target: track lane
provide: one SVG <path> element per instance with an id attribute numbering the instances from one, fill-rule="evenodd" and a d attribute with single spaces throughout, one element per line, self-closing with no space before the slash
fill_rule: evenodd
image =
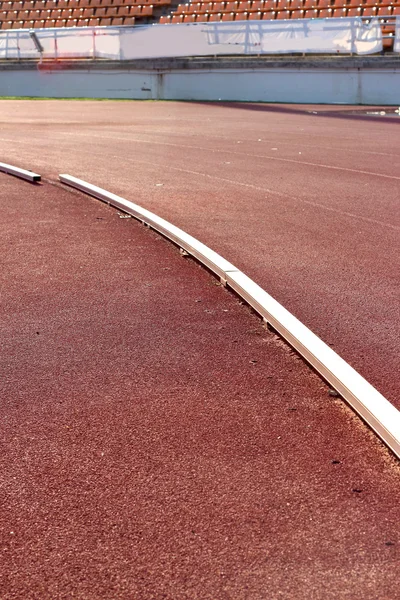
<path id="1" fill-rule="evenodd" d="M 311 588 L 316 599 L 364 600 L 369 594 L 377 598 L 396 597 L 397 583 L 399 505 L 397 501 L 399 466 L 380 443 L 340 401 L 330 397 L 321 381 L 243 306 L 204 271 L 155 234 L 96 201 L 48 184 L 34 187 L 6 176 L 0 180 L 2 218 L 0 246 L 4 266 L 0 272 L 1 306 L 0 330 L 2 421 L 2 451 L 0 459 L 2 595 L 4 599 L 113 598 L 263 598 L 268 597 L 309 598 Z"/>
<path id="2" fill-rule="evenodd" d="M 262 131 L 270 131 L 296 143 L 325 140 L 350 146 L 352 152 L 344 155 L 349 165 L 357 164 L 356 148 L 399 149 L 398 128 L 387 121 L 373 122 L 331 119 L 308 115 L 276 114 L 231 108 L 182 104 L 76 103 L 37 103 L 33 106 L 46 106 L 52 138 L 38 137 L 40 113 L 24 119 L 32 131 L 29 139 L 14 125 L 4 125 L 2 129 L 16 131 L 5 146 L 16 159 L 23 156 L 52 178 L 65 170 L 122 195 L 156 212 L 196 236 L 244 270 L 321 337 L 395 404 L 399 407 L 399 386 L 393 375 L 399 364 L 400 314 L 398 286 L 399 235 L 398 182 L 390 179 L 292 164 L 288 170 L 284 163 L 224 152 L 236 152 L 235 142 L 257 123 Z M 140 132 L 161 129 L 169 144 L 169 134 L 191 137 L 193 132 L 204 138 L 211 149 L 225 148 L 223 153 L 146 143 L 140 144 L 108 139 L 110 126 L 122 138 L 128 137 L 124 127 Z M 216 141 L 212 136 L 230 131 L 231 141 Z M 374 156 L 375 169 L 389 169 L 388 164 Z M 398 172 L 395 156 L 390 165 L 391 172 Z M 63 114 L 66 120 L 65 135 L 60 131 Z M 160 142 L 160 132 L 153 137 Z M 95 138 L 105 134 L 107 139 Z"/>

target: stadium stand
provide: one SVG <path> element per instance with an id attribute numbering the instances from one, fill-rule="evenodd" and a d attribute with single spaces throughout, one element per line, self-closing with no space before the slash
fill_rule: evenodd
<path id="1" fill-rule="evenodd" d="M 63 27 L 106 26 L 128 26 L 158 22 L 164 24 L 233 21 L 344 17 L 380 18 L 384 37 L 384 49 L 391 50 L 393 42 L 395 17 L 400 15 L 400 0 L 383 0 L 379 1 L 361 0 L 234 0 L 201 2 L 194 0 L 192 2 L 178 5 L 176 0 L 34 0 L 0 1 L 0 29 L 21 29 Z"/>
<path id="2" fill-rule="evenodd" d="M 189 3 L 178 5 L 177 9 L 169 15 L 161 16 L 160 23 L 166 24 L 173 23 L 213 22 L 224 21 L 263 20 L 315 18 L 323 18 L 360 17 L 369 18 L 376 17 L 381 18 L 384 48 L 389 51 L 392 47 L 395 27 L 394 18 L 400 15 L 400 0 L 365 1 L 359 0 L 251 0 L 200 2 L 195 0 Z"/>
<path id="3" fill-rule="evenodd" d="M 25 0 L 18 1 L 0 1 L 0 29 L 9 29 L 96 26 L 131 26 L 136 23 L 143 23 L 153 22 L 159 15 L 163 7 L 171 7 L 171 0 Z"/>
<path id="4" fill-rule="evenodd" d="M 379 16 L 386 17 L 400 15 L 400 0 L 394 0 L 390 2 L 360 2 L 360 0 L 331 0 L 256 0 L 250 1 L 205 2 L 193 2 L 185 4 L 179 4 L 176 10 L 169 16 L 164 16 L 160 18 L 161 23 L 222 21 L 244 20 L 316 18 L 339 17 L 352 17 L 359 16 L 366 17 Z"/>

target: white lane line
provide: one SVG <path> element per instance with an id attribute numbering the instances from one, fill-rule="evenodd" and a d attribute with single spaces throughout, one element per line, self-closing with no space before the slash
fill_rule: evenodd
<path id="1" fill-rule="evenodd" d="M 15 166 L 0 162 L 0 171 L 4 172 L 22 179 L 32 182 L 36 182 L 41 180 L 41 176 L 31 171 L 19 168 Z"/>
<path id="2" fill-rule="evenodd" d="M 183 248 L 216 273 L 265 320 L 294 348 L 299 352 L 346 401 L 376 433 L 398 458 L 400 458 L 400 413 L 392 404 L 317 336 L 259 286 L 222 257 L 188 234 L 151 212 L 125 199 L 70 175 L 63 174 L 59 176 L 61 182 L 85 192 L 126 212 L 155 229 Z"/>
<path id="3" fill-rule="evenodd" d="M 66 132 L 61 135 L 77 136 L 104 139 L 109 139 L 123 141 L 133 143 L 139 143 L 191 149 L 205 151 L 211 153 L 220 153 L 232 155 L 246 156 L 250 158 L 257 158 L 302 165 L 340 171 L 348 172 L 377 177 L 396 180 L 400 180 L 400 176 L 389 175 L 375 172 L 323 164 L 324 163 L 317 163 L 267 155 L 263 155 L 251 153 L 239 152 L 227 149 L 227 150 L 203 147 L 185 144 L 177 144 L 170 142 L 165 142 L 146 140 L 141 140 L 137 138 L 129 138 L 113 136 L 107 136 L 87 133 L 72 133 Z"/>
<path id="4" fill-rule="evenodd" d="M 396 231 L 400 231 L 400 227 L 389 223 L 380 221 L 372 218 L 327 206 L 323 204 L 315 202 L 272 189 L 230 179 L 210 174 L 168 165 L 168 169 L 175 170 L 181 172 L 206 178 L 220 181 L 234 185 L 248 188 L 265 193 L 278 196 L 286 199 L 290 199 L 313 207 L 318 208 L 344 216 L 345 216 L 377 225 Z M 146 161 L 127 158 L 126 161 L 140 164 L 144 164 L 155 167 L 165 168 L 165 165 L 151 161 Z"/>
<path id="5" fill-rule="evenodd" d="M 263 133 L 261 129 L 252 129 L 246 128 L 246 132 L 255 131 L 258 135 L 254 138 L 240 138 L 243 143 L 259 144 L 258 140 L 261 138 L 261 142 L 271 144 L 271 146 L 288 146 L 298 148 L 307 148 L 343 152 L 348 152 L 360 154 L 384 156 L 392 158 L 400 158 L 400 154 L 374 151 L 355 148 L 332 146 L 328 146 L 316 144 L 307 144 L 302 141 L 284 141 L 278 137 L 277 139 L 263 138 Z M 187 139 L 188 136 L 183 132 L 166 130 L 167 131 L 158 131 L 144 130 L 138 131 L 136 126 L 127 126 L 123 129 L 127 130 L 132 129 L 134 133 L 138 133 L 141 135 L 157 136 L 159 137 L 166 136 L 178 138 L 181 137 Z M 197 133 L 191 132 L 189 136 L 222 140 L 227 142 L 232 143 L 232 139 L 225 136 L 215 135 L 208 133 Z M 109 131 L 113 131 L 117 134 L 121 131 L 117 129 L 108 128 Z M 236 133 L 239 137 L 244 132 L 241 130 Z M 355 141 L 351 138 L 348 138 L 349 141 Z"/>
<path id="6" fill-rule="evenodd" d="M 373 224 L 396 231 L 400 231 L 400 227 L 392 224 L 368 217 L 360 215 L 332 207 L 296 196 L 268 188 L 217 176 L 208 173 L 200 172 L 175 166 L 168 165 L 168 169 L 193 175 L 224 182 L 229 184 L 252 189 L 262 192 L 278 196 L 286 199 L 290 199 L 304 204 L 343 216 Z M 125 156 L 124 161 L 156 167 L 165 168 L 165 166 L 160 163 L 135 159 Z M 90 156 L 98 156 L 103 159 L 105 154 L 97 153 L 91 149 Z M 14 142 L 14 140 L 4 138 L 0 138 L 0 141 Z M 23 140 L 16 140 L 24 144 L 29 142 Z M 111 139 L 105 136 L 96 136 L 100 138 Z M 116 155 L 111 158 L 118 158 Z M 32 144 L 32 138 L 29 143 Z"/>

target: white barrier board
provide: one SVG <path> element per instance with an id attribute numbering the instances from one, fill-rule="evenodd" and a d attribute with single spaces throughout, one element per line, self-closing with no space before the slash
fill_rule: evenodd
<path id="1" fill-rule="evenodd" d="M 372 19 L 368 24 L 357 18 L 323 19 L 313 19 L 195 23 L 162 25 L 158 24 L 140 27 L 96 27 L 45 29 L 36 29 L 35 32 L 43 49 L 43 58 L 105 58 L 119 60 L 130 60 L 147 58 L 198 56 L 276 54 L 293 53 L 370 54 L 382 51 L 382 32 L 378 19 Z M 38 58 L 39 54 L 27 30 L 7 30 L 0 33 L 0 58 Z"/>
<path id="2" fill-rule="evenodd" d="M 197 56 L 237 54 L 248 55 L 287 53 L 341 53 L 368 54 L 382 51 L 382 35 L 380 25 L 376 19 L 365 25 L 360 18 L 345 18 L 337 19 L 302 19 L 296 20 L 219 22 L 211 23 L 194 23 L 170 25 L 159 25 L 127 32 L 121 34 L 121 56 L 125 59 L 186 56 Z"/>
<path id="3" fill-rule="evenodd" d="M 79 28 L 60 28 L 38 29 L 34 30 L 43 49 L 43 58 L 98 58 L 119 59 L 120 47 L 120 35 L 124 28 L 112 27 L 83 27 Z M 39 58 L 39 54 L 31 37 L 28 30 L 7 30 L 0 33 L 0 58 L 22 59 L 27 58 Z"/>

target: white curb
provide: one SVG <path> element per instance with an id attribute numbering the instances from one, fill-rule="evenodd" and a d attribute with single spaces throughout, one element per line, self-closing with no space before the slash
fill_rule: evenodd
<path id="1" fill-rule="evenodd" d="M 61 182 L 78 189 L 120 209 L 153 228 L 172 241 L 214 272 L 243 299 L 289 343 L 346 401 L 376 433 L 398 458 L 400 458 L 400 412 L 381 394 L 317 336 L 252 280 L 226 260 L 193 237 L 151 212 L 121 197 L 69 175 L 63 174 L 59 176 Z"/>
<path id="2" fill-rule="evenodd" d="M 41 176 L 28 170 L 23 169 L 4 163 L 0 163 L 0 171 L 13 175 L 31 182 L 41 181 Z"/>

